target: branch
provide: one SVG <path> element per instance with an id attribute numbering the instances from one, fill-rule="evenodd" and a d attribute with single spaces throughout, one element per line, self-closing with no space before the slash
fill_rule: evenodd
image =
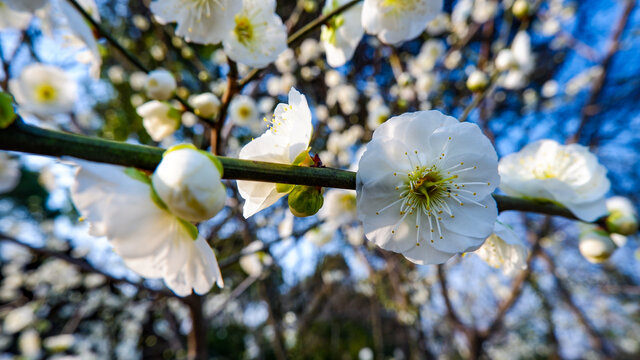
<path id="1" fill-rule="evenodd" d="M 163 148 L 119 142 L 44 129 L 26 124 L 19 118 L 12 125 L 0 132 L 0 150 L 7 150 L 59 157 L 68 156 L 98 162 L 139 168 L 145 170 L 153 171 L 162 158 Z M 330 168 L 316 168 L 238 159 L 218 156 L 224 168 L 223 179 L 249 180 L 253 181 L 351 189 L 356 190 L 356 172 Z M 517 210 L 565 217 L 570 219 L 577 220 L 576 216 L 567 209 L 550 203 L 543 203 L 531 200 L 515 198 L 499 195 L 493 195 L 497 203 L 499 211 Z"/>

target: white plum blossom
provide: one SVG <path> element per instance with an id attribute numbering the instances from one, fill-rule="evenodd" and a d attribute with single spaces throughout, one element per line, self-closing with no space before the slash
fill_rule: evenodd
<path id="1" fill-rule="evenodd" d="M 18 184 L 21 176 L 20 165 L 19 161 L 10 157 L 8 153 L 4 152 L 0 152 L 0 194 L 4 193 L 9 192 L 15 188 Z"/>
<path id="2" fill-rule="evenodd" d="M 327 24 L 322 26 L 321 38 L 327 57 L 327 63 L 332 67 L 338 67 L 342 66 L 353 57 L 355 50 L 364 34 L 364 30 L 361 24 L 362 4 L 358 3 L 340 14 L 333 17 L 329 20 Z M 347 3 L 350 0 L 328 0 L 323 9 L 323 13 L 327 13 Z"/>
<path id="3" fill-rule="evenodd" d="M 367 33 L 377 36 L 382 42 L 389 44 L 397 44 L 417 37 L 423 32 L 429 22 L 442 12 L 443 0 L 365 0 L 362 12 L 362 25 Z"/>
<path id="4" fill-rule="evenodd" d="M 158 22 L 162 24 L 173 22 L 177 22 L 176 35 L 184 37 L 186 41 L 203 44 L 216 44 L 222 41 L 228 32 L 234 25 L 234 16 L 242 9 L 242 2 L 238 0 L 196 0 L 192 1 L 172 0 L 158 0 L 151 3 L 150 8 Z"/>
<path id="5" fill-rule="evenodd" d="M 375 107 L 368 113 L 367 121 L 367 125 L 369 129 L 374 130 L 381 124 L 389 119 L 391 111 L 386 105 L 382 104 Z"/>
<path id="6" fill-rule="evenodd" d="M 330 189 L 325 194 L 324 205 L 317 214 L 319 219 L 323 220 L 327 223 L 335 224 L 334 228 L 344 225 L 350 224 L 357 220 L 356 192 L 352 190 L 338 189 Z"/>
<path id="7" fill-rule="evenodd" d="M 178 129 L 181 123 L 181 117 L 179 112 L 167 103 L 155 100 L 152 100 L 140 106 L 136 110 L 137 114 L 142 117 L 142 124 L 147 132 L 154 141 L 160 141 L 172 134 Z"/>
<path id="8" fill-rule="evenodd" d="M 35 63 L 26 66 L 17 78 L 9 80 L 9 90 L 14 97 L 21 110 L 43 117 L 47 117 L 58 114 L 72 111 L 78 95 L 76 82 L 64 71 L 56 66 Z"/>
<path id="9" fill-rule="evenodd" d="M 152 99 L 159 100 L 166 100 L 170 99 L 177 86 L 176 80 L 169 71 L 162 69 L 156 69 L 158 70 L 150 71 L 146 79 L 145 87 L 147 96 Z"/>
<path id="10" fill-rule="evenodd" d="M 245 65 L 259 68 L 263 68 L 276 60 L 280 54 L 287 49 L 287 30 L 281 19 L 275 12 L 276 0 L 242 0 L 242 10 L 234 18 L 235 23 L 229 31 L 223 42 L 225 53 L 233 60 Z"/>
<path id="11" fill-rule="evenodd" d="M 195 95 L 189 98 L 189 103 L 194 109 L 195 114 L 207 118 L 211 118 L 217 115 L 221 105 L 220 101 L 216 95 L 210 92 L 200 93 L 202 94 Z"/>
<path id="12" fill-rule="evenodd" d="M 46 6 L 49 2 L 49 0 L 3 0 L 4 3 L 11 8 L 16 11 L 26 12 L 30 12 L 32 13 Z"/>
<path id="13" fill-rule="evenodd" d="M 607 228 L 611 232 L 622 235 L 632 235 L 638 232 L 638 214 L 636 209 L 632 202 L 627 198 L 620 196 L 615 196 L 606 200 L 606 205 L 609 215 L 606 220 Z"/>
<path id="14" fill-rule="evenodd" d="M 500 187 L 507 195 L 535 199 L 546 200 L 561 204 L 570 210 L 579 218 L 585 221 L 592 221 L 607 214 L 604 195 L 609 191 L 610 183 L 606 176 L 607 169 L 598 162 L 596 156 L 590 153 L 587 147 L 575 144 L 562 145 L 552 140 L 540 140 L 526 146 L 519 152 L 505 156 L 500 161 L 499 170 L 502 181 Z"/>
<path id="15" fill-rule="evenodd" d="M 306 98 L 293 87 L 289 93 L 289 104 L 279 103 L 274 112 L 270 127 L 264 134 L 245 145 L 240 152 L 239 157 L 243 159 L 289 164 L 293 164 L 297 157 L 308 149 L 312 131 L 311 114 Z M 287 194 L 288 190 L 280 192 L 276 184 L 264 182 L 244 181 L 237 181 L 239 194 L 246 200 L 243 209 L 244 218 L 248 218 L 259 211 L 268 207 Z"/>
<path id="16" fill-rule="evenodd" d="M 603 230 L 594 226 L 587 226 L 580 235 L 579 242 L 579 251 L 590 263 L 600 263 L 605 261 L 610 258 L 617 248 L 617 246 L 606 231 Z"/>
<path id="17" fill-rule="evenodd" d="M 160 163 L 152 176 L 153 187 L 160 198 L 165 204 L 171 213 L 183 219 L 194 222 L 201 222 L 209 219 L 219 212 L 224 206 L 226 198 L 226 189 L 221 182 L 222 166 L 216 158 L 203 151 L 198 150 L 193 146 L 184 144 L 172 147 L 166 151 Z"/>
<path id="18" fill-rule="evenodd" d="M 237 125 L 244 126 L 249 125 L 254 122 L 258 119 L 258 113 L 255 101 L 251 97 L 244 95 L 239 95 L 234 97 L 229 106 L 229 112 L 231 121 Z"/>
<path id="19" fill-rule="evenodd" d="M 527 266 L 527 259 L 528 251 L 524 243 L 510 227 L 496 220 L 494 231 L 486 240 L 485 242 L 475 253 L 488 264 L 495 268 L 501 268 L 506 275 L 513 275 L 519 270 L 524 270 Z"/>
<path id="20" fill-rule="evenodd" d="M 455 254 L 477 250 L 493 231 L 497 213 L 496 203 L 491 194 L 499 183 L 497 168 L 497 155 L 490 141 L 475 124 L 462 123 L 437 111 L 421 111 L 393 117 L 377 128 L 360 161 L 357 176 L 357 207 L 358 217 L 363 223 L 366 237 L 383 249 L 401 253 L 409 260 L 418 264 L 441 264 Z"/>
<path id="21" fill-rule="evenodd" d="M 71 189 L 71 199 L 85 220 L 90 224 L 89 233 L 94 236 L 105 236 L 112 244 L 114 252 L 121 256 L 126 266 L 144 278 L 162 278 L 167 286 L 179 296 L 191 295 L 192 290 L 199 294 L 207 293 L 215 282 L 220 287 L 224 286 L 214 253 L 193 225 L 169 212 L 152 188 L 150 178 L 135 169 L 111 165 L 93 163 L 74 159 L 79 166 L 76 173 L 76 179 Z"/>
<path id="22" fill-rule="evenodd" d="M 510 49 L 502 49 L 496 57 L 495 63 L 498 70 L 507 72 L 499 78 L 499 82 L 505 89 L 520 89 L 527 85 L 528 77 L 535 68 L 535 59 L 532 53 L 530 35 L 523 30 L 518 32 L 514 38 Z"/>
<path id="23" fill-rule="evenodd" d="M 2 329 L 3 333 L 7 334 L 11 334 L 16 333 L 22 330 L 28 326 L 36 320 L 33 308 L 29 305 L 25 305 L 20 307 L 15 308 L 10 311 L 5 315 Z"/>
<path id="24" fill-rule="evenodd" d="M 79 53 L 76 58 L 81 63 L 90 64 L 89 72 L 92 77 L 96 79 L 100 78 L 100 68 L 102 61 L 97 42 L 95 37 L 93 31 L 84 17 L 76 8 L 67 1 L 62 1 L 60 4 L 61 10 L 67 21 L 67 25 L 73 36 L 67 37 L 65 43 L 66 46 L 83 47 L 87 49 Z M 100 17 L 95 0 L 81 0 L 77 2 L 97 22 L 100 22 Z"/>
<path id="25" fill-rule="evenodd" d="M 32 14 L 29 12 L 15 10 L 6 4 L 5 1 L 0 1 L 0 30 L 8 29 L 23 30 L 27 28 L 32 18 Z"/>

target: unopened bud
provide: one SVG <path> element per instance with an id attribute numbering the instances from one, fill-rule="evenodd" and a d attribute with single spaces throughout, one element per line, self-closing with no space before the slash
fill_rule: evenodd
<path id="1" fill-rule="evenodd" d="M 470 74 L 467 80 L 466 85 L 468 89 L 475 92 L 485 90 L 489 83 L 489 78 L 485 73 L 479 70 L 475 70 L 474 72 Z"/>
<path id="2" fill-rule="evenodd" d="M 4 129 L 13 123 L 16 117 L 12 102 L 13 102 L 13 98 L 8 94 L 0 91 L 0 129 Z"/>
<path id="3" fill-rule="evenodd" d="M 216 95 L 212 93 L 208 92 L 193 96 L 189 99 L 189 103 L 194 109 L 195 114 L 207 118 L 211 118 L 217 115 L 221 105 L 220 101 Z"/>
<path id="4" fill-rule="evenodd" d="M 294 215 L 298 217 L 304 217 L 311 216 L 317 213 L 323 205 L 324 200 L 322 193 L 322 188 L 313 186 L 296 185 L 290 193 L 288 197 L 289 208 Z"/>
<path id="5" fill-rule="evenodd" d="M 498 52 L 495 61 L 495 66 L 498 71 L 506 71 L 513 68 L 517 66 L 517 62 L 513 53 L 510 49 L 503 49 Z"/>
<path id="6" fill-rule="evenodd" d="M 221 182 L 222 166 L 215 157 L 190 145 L 183 144 L 175 146 L 166 151 L 160 163 L 152 176 L 153 187 L 159 197 L 167 207 L 170 212 L 182 219 L 194 222 L 204 221 L 216 215 L 224 206 L 226 198 L 226 189 Z"/>
<path id="7" fill-rule="evenodd" d="M 172 134 L 178 129 L 181 123 L 181 116 L 179 111 L 171 106 L 167 103 L 155 100 L 152 100 L 138 107 L 136 111 L 142 118 L 142 122 L 143 126 L 147 132 L 154 141 L 160 141 Z"/>
<path id="8" fill-rule="evenodd" d="M 147 96 L 152 99 L 159 100 L 167 100 L 171 97 L 177 86 L 176 81 L 171 73 L 163 69 L 159 69 L 150 72 L 147 77 L 145 87 Z"/>
<path id="9" fill-rule="evenodd" d="M 632 235 L 638 232 L 638 222 L 637 213 L 633 205 L 629 199 L 618 196 L 607 199 L 606 204 L 610 214 L 606 219 L 606 227 L 609 232 L 627 236 Z"/>
<path id="10" fill-rule="evenodd" d="M 512 12 L 516 18 L 521 19 L 527 18 L 530 14 L 531 8 L 529 2 L 526 0 L 518 0 L 513 4 L 512 8 Z"/>
<path id="11" fill-rule="evenodd" d="M 609 258 L 617 248 L 615 244 L 606 232 L 601 229 L 594 229 L 586 232 L 580 236 L 579 247 L 580 252 L 590 263 L 601 263 Z"/>

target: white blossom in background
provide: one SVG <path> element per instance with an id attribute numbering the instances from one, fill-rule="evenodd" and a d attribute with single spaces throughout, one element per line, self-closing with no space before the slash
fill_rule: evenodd
<path id="1" fill-rule="evenodd" d="M 99 79 L 100 75 L 100 69 L 102 61 L 97 42 L 92 29 L 81 13 L 72 5 L 67 1 L 59 2 L 62 12 L 66 19 L 68 27 L 74 36 L 67 36 L 64 46 L 83 47 L 87 49 L 79 53 L 75 58 L 80 62 L 89 65 L 89 73 L 94 79 Z M 100 22 L 100 17 L 95 0 L 81 0 L 77 2 L 96 22 Z"/>
<path id="2" fill-rule="evenodd" d="M 105 236 L 112 244 L 114 252 L 121 256 L 126 266 L 141 276 L 147 278 L 161 278 L 170 289 L 180 296 L 187 296 L 193 291 L 199 294 L 206 294 L 215 282 L 219 287 L 223 286 L 222 277 L 214 253 L 193 225 L 169 212 L 155 194 L 148 177 L 134 169 L 117 166 L 94 163 L 73 159 L 78 165 L 75 182 L 71 189 L 71 198 L 76 207 L 90 226 L 89 233 L 94 236 Z"/>
<path id="3" fill-rule="evenodd" d="M 157 142 L 161 141 L 175 132 L 179 127 L 181 123 L 181 117 L 179 111 L 178 111 L 167 103 L 155 100 L 152 100 L 140 106 L 136 110 L 137 114 L 142 117 L 142 123 L 145 129 L 152 139 Z"/>
<path id="4" fill-rule="evenodd" d="M 322 48 L 316 39 L 312 38 L 308 38 L 303 40 L 299 48 L 298 58 L 298 62 L 302 65 L 306 65 L 320 57 L 322 53 Z"/>
<path id="5" fill-rule="evenodd" d="M 170 99 L 177 86 L 176 80 L 170 72 L 164 69 L 158 69 L 150 72 L 146 77 L 146 81 L 145 86 L 146 94 L 150 99 L 159 100 L 166 100 Z"/>
<path id="6" fill-rule="evenodd" d="M 605 261 L 610 258 L 617 248 L 617 246 L 606 231 L 591 225 L 585 225 L 582 230 L 579 239 L 579 251 L 590 263 L 600 263 Z"/>
<path id="7" fill-rule="evenodd" d="M 185 38 L 186 41 L 203 44 L 216 44 L 222 41 L 226 35 L 234 27 L 234 18 L 238 12 L 242 9 L 242 2 L 238 0 L 203 0 L 186 2 L 179 0 L 158 0 L 151 3 L 150 8 L 156 19 L 159 23 L 164 24 L 176 22 L 177 26 L 175 31 L 176 35 Z"/>
<path id="8" fill-rule="evenodd" d="M 38 332 L 34 329 L 28 329 L 20 334 L 18 341 L 18 347 L 20 350 L 22 358 L 31 360 L 40 358 L 42 353 L 41 344 L 41 340 Z"/>
<path id="9" fill-rule="evenodd" d="M 289 164 L 293 164 L 298 155 L 308 150 L 312 132 L 311 113 L 305 97 L 293 87 L 289 93 L 289 104 L 281 103 L 277 105 L 270 123 L 270 127 L 266 132 L 243 147 L 239 155 L 241 159 L 262 161 Z M 264 182 L 242 181 L 238 180 L 237 184 L 239 193 L 246 200 L 243 209 L 243 216 L 247 218 L 273 204 L 279 199 L 287 194 L 287 192 L 279 192 L 276 184 Z"/>
<path id="10" fill-rule="evenodd" d="M 0 1 L 0 31 L 7 29 L 23 30 L 27 28 L 32 18 L 32 14 L 29 12 L 15 10 L 7 5 L 5 1 Z"/>
<path id="11" fill-rule="evenodd" d="M 540 140 L 526 146 L 519 152 L 505 156 L 500 161 L 499 170 L 502 181 L 500 187 L 507 195 L 532 199 L 542 199 L 554 202 L 566 207 L 570 210 L 579 218 L 585 221 L 592 221 L 607 214 L 606 204 L 604 198 L 610 187 L 610 183 L 606 176 L 607 169 L 598 163 L 596 156 L 590 153 L 587 147 L 575 144 L 562 145 L 552 140 Z"/>
<path id="12" fill-rule="evenodd" d="M 352 190 L 338 189 L 330 189 L 325 194 L 324 205 L 318 212 L 317 217 L 327 223 L 335 224 L 334 228 L 350 224 L 357 220 L 356 203 L 356 192 Z"/>
<path id="13" fill-rule="evenodd" d="M 245 65 L 260 68 L 265 67 L 276 60 L 280 54 L 287 49 L 287 30 L 281 19 L 275 12 L 276 0 L 242 0 L 242 10 L 234 18 L 234 26 L 228 31 L 223 43 L 224 49 L 229 58 Z"/>
<path id="14" fill-rule="evenodd" d="M 9 192 L 15 188 L 18 184 L 20 180 L 21 174 L 19 161 L 10 157 L 8 153 L 4 152 L 0 152 L 0 194 Z"/>
<path id="15" fill-rule="evenodd" d="M 338 67 L 342 66 L 353 57 L 355 50 L 364 34 L 364 30 L 361 23 L 361 17 L 363 5 L 358 3 L 342 13 L 331 18 L 328 23 L 322 26 L 321 33 L 321 38 L 326 54 L 328 64 L 332 67 Z M 323 9 L 323 13 L 327 13 L 347 3 L 350 0 L 327 0 Z"/>
<path id="16" fill-rule="evenodd" d="M 55 352 L 59 352 L 64 351 L 70 348 L 75 342 L 75 338 L 73 334 L 61 334 L 57 335 L 48 337 L 43 340 L 43 344 L 44 348 L 50 351 Z"/>
<path id="17" fill-rule="evenodd" d="M 77 84 L 66 72 L 55 66 L 35 63 L 26 66 L 17 78 L 9 79 L 9 91 L 14 97 L 18 105 L 20 110 L 42 117 L 47 117 L 58 114 L 71 112 L 78 97 Z"/>
<path id="18" fill-rule="evenodd" d="M 606 205 L 609 215 L 606 220 L 608 230 L 619 235 L 632 235 L 638 232 L 638 213 L 633 203 L 627 198 L 620 196 L 615 196 L 606 200 Z"/>
<path id="19" fill-rule="evenodd" d="M 472 15 L 474 0 L 458 0 L 453 8 L 451 16 L 451 26 L 453 31 L 459 38 L 463 38 L 467 35 L 469 28 L 468 24 L 468 20 Z"/>
<path id="20" fill-rule="evenodd" d="M 429 22 L 442 12 L 443 0 L 364 0 L 361 23 L 368 34 L 376 35 L 381 41 L 387 44 L 397 44 L 417 37 L 423 32 Z"/>
<path id="21" fill-rule="evenodd" d="M 26 12 L 30 12 L 32 13 L 46 6 L 49 2 L 49 0 L 3 0 L 4 3 L 11 8 L 16 11 Z"/>
<path id="22" fill-rule="evenodd" d="M 391 114 L 391 110 L 386 105 L 382 104 L 379 106 L 377 106 L 368 112 L 367 123 L 367 127 L 372 130 L 375 130 L 379 125 L 388 120 Z"/>
<path id="23" fill-rule="evenodd" d="M 18 332 L 22 330 L 28 326 L 36 320 L 33 308 L 29 305 L 23 305 L 25 306 L 18 307 L 11 310 L 5 315 L 2 330 L 3 333 L 8 334 L 13 334 Z"/>
<path id="24" fill-rule="evenodd" d="M 495 62 L 496 69 L 506 72 L 499 78 L 500 85 L 507 89 L 519 89 L 525 87 L 528 82 L 528 77 L 535 68 L 535 59 L 531 49 L 531 42 L 529 34 L 523 30 L 518 32 L 514 38 L 510 49 L 503 49 L 497 54 Z"/>
<path id="25" fill-rule="evenodd" d="M 433 70 L 438 60 L 444 55 L 446 48 L 443 40 L 429 39 L 422 46 L 419 54 L 413 59 L 409 60 L 408 67 L 411 74 L 417 78 Z"/>
<path id="26" fill-rule="evenodd" d="M 401 253 L 409 260 L 418 264 L 431 264 L 442 263 L 457 253 L 477 250 L 493 231 L 497 213 L 496 203 L 491 194 L 500 181 L 497 170 L 497 155 L 490 141 L 475 124 L 462 123 L 437 111 L 421 111 L 393 117 L 377 128 L 360 161 L 357 176 L 357 207 L 358 217 L 363 223 L 366 237 L 383 249 Z"/>
<path id="27" fill-rule="evenodd" d="M 524 270 L 527 266 L 527 261 L 528 251 L 526 246 L 522 240 L 509 226 L 504 224 L 499 221 L 496 221 L 493 234 L 488 237 L 485 242 L 475 253 L 488 264 L 495 268 L 501 268 L 506 275 L 513 275 L 519 270 Z"/>
<path id="28" fill-rule="evenodd" d="M 234 97 L 229 106 L 229 115 L 232 122 L 237 125 L 242 126 L 247 126 L 254 123 L 258 120 L 258 113 L 255 101 L 251 97 L 244 95 L 239 95 Z"/>
<path id="29" fill-rule="evenodd" d="M 221 105 L 220 101 L 216 95 L 209 92 L 191 96 L 188 102 L 194 109 L 195 114 L 207 118 L 211 118 L 215 117 L 218 113 Z"/>
<path id="30" fill-rule="evenodd" d="M 183 144 L 175 146 L 167 150 L 151 178 L 154 189 L 171 213 L 183 219 L 194 222 L 200 222 L 210 219 L 224 207 L 226 198 L 226 190 L 221 180 L 223 170 L 219 160 L 205 152 L 196 149 L 195 147 Z"/>
<path id="31" fill-rule="evenodd" d="M 475 0 L 472 11 L 471 16 L 474 22 L 481 24 L 486 22 L 492 19 L 496 14 L 498 8 L 498 4 L 497 0 Z"/>

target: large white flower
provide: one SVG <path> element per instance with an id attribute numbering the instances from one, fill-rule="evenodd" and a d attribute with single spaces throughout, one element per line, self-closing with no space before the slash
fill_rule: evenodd
<path id="1" fill-rule="evenodd" d="M 457 253 L 476 250 L 492 232 L 497 215 L 496 203 L 490 195 L 499 183 L 496 152 L 488 139 L 475 124 L 462 123 L 437 111 L 420 111 L 391 118 L 377 128 L 360 161 L 357 176 L 357 205 L 358 217 L 363 223 L 366 237 L 383 249 L 401 253 L 408 259 L 418 264 L 429 264 L 442 263 Z"/>
<path id="2" fill-rule="evenodd" d="M 77 99 L 77 83 L 72 79 L 61 69 L 55 66 L 35 63 L 25 67 L 18 78 L 11 79 L 9 82 L 9 90 L 22 110 L 32 113 L 39 116 L 46 117 L 57 114 L 69 112 L 72 110 Z"/>
<path id="3" fill-rule="evenodd" d="M 479 249 L 474 252 L 491 266 L 495 268 L 501 268 L 506 275 L 510 275 L 526 268 L 526 264 L 528 251 L 524 243 L 511 228 L 499 221 L 496 221 L 494 231 L 486 240 L 484 244 Z"/>
<path id="4" fill-rule="evenodd" d="M 443 0 L 365 0 L 362 13 L 362 24 L 366 32 L 373 35 L 377 35 L 382 42 L 389 44 L 397 44 L 404 41 L 410 40 L 420 35 L 426 27 L 430 20 L 434 19 L 442 10 Z"/>
<path id="5" fill-rule="evenodd" d="M 299 155 L 308 149 L 312 131 L 311 114 L 306 98 L 293 88 L 289 91 L 289 104 L 279 103 L 274 112 L 270 127 L 264 134 L 245 145 L 239 153 L 241 159 L 253 160 L 288 164 L 292 164 Z M 279 199 L 287 194 L 287 191 L 279 192 L 275 183 L 244 181 L 237 181 L 239 193 L 245 200 L 243 215 L 247 218 L 273 204 Z"/>
<path id="6" fill-rule="evenodd" d="M 242 3 L 238 0 L 159 0 L 151 3 L 150 8 L 156 18 L 162 25 L 171 22 L 177 22 L 176 35 L 183 37 L 190 42 L 205 44 L 215 44 L 221 42 L 234 24 L 234 16 L 242 9 Z"/>
<path id="7" fill-rule="evenodd" d="M 8 192 L 14 189 L 18 184 L 21 176 L 20 165 L 18 160 L 10 158 L 6 152 L 0 152 L 0 194 Z"/>
<path id="8" fill-rule="evenodd" d="M 607 169 L 599 164 L 597 159 L 586 147 L 576 144 L 562 145 L 552 140 L 540 140 L 526 146 L 519 152 L 505 156 L 500 161 L 499 170 L 502 181 L 500 188 L 508 195 L 527 198 L 548 200 L 561 204 L 573 212 L 576 216 L 585 221 L 593 221 L 602 216 L 606 215 L 607 211 L 604 197 L 610 187 L 610 183 L 606 176 Z"/>
<path id="9" fill-rule="evenodd" d="M 0 1 L 0 30 L 9 29 L 23 30 L 27 28 L 32 18 L 32 14 L 30 12 L 18 11 L 13 9 L 6 4 L 5 1 Z"/>
<path id="10" fill-rule="evenodd" d="M 342 13 L 331 18 L 327 24 L 322 26 L 321 38 L 327 57 L 327 63 L 333 67 L 338 67 L 343 65 L 352 58 L 355 51 L 364 33 L 361 23 L 362 4 L 358 3 Z M 327 13 L 347 3 L 350 0 L 328 0 L 323 9 L 323 13 Z"/>
<path id="11" fill-rule="evenodd" d="M 76 175 L 76 180 L 71 189 L 71 197 L 77 209 L 90 224 L 90 234 L 94 236 L 106 236 L 110 241 L 115 252 L 120 255 L 128 267 L 145 278 L 162 278 L 170 289 L 180 296 L 190 295 L 192 289 L 199 294 L 207 293 L 215 282 L 222 288 L 223 282 L 214 253 L 203 238 L 199 236 L 194 226 L 170 213 L 154 193 L 148 177 L 134 169 L 77 160 L 72 160 L 79 165 Z"/>
<path id="12" fill-rule="evenodd" d="M 287 30 L 281 19 L 275 12 L 276 0 L 242 0 L 243 7 L 241 12 L 236 15 L 234 19 L 235 23 L 223 41 L 224 50 L 232 60 L 250 66 L 262 68 L 275 61 L 278 57 L 287 47 Z"/>

